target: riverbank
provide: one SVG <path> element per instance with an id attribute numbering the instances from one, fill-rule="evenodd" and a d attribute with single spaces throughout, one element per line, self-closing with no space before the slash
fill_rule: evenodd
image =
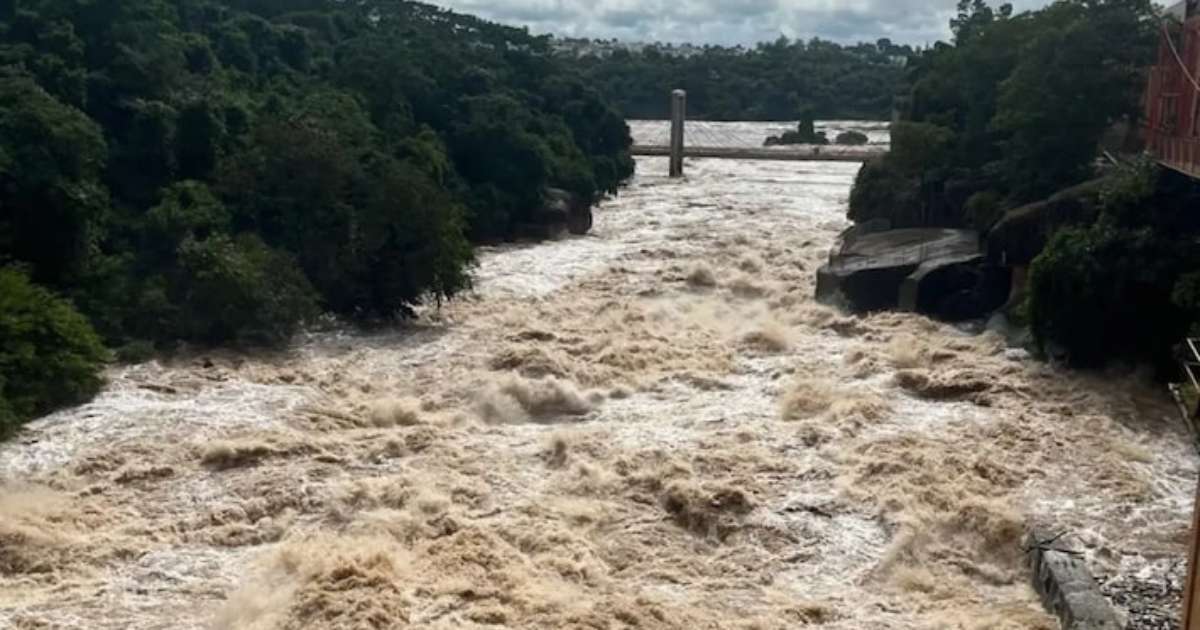
<path id="1" fill-rule="evenodd" d="M 666 180 L 664 160 L 643 160 L 632 187 L 599 208 L 591 237 L 483 251 L 475 296 L 423 315 L 419 325 L 398 333 L 317 335 L 271 357 L 216 354 L 170 365 L 148 364 L 122 370 L 95 403 L 37 421 L 16 442 L 0 447 L 5 493 L 0 506 L 0 625 L 112 628 L 234 628 L 399 626 L 548 628 L 634 625 L 650 628 L 782 628 L 807 623 L 833 628 L 1055 628 L 1029 586 L 1020 537 L 1028 522 L 1069 533 L 1105 583 L 1136 583 L 1184 558 L 1197 461 L 1167 399 L 1135 378 L 1060 372 L 1006 349 L 998 338 L 970 336 L 919 316 L 891 313 L 852 318 L 813 302 L 815 273 L 841 229 L 855 165 L 696 161 L 685 180 Z"/>

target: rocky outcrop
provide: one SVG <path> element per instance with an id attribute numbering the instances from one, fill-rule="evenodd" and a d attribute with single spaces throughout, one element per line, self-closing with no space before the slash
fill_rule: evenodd
<path id="1" fill-rule="evenodd" d="M 949 320 L 962 320 L 982 317 L 1002 305 L 1007 295 L 1007 277 L 986 267 L 976 231 L 918 228 L 876 231 L 865 225 L 846 231 L 831 254 L 830 262 L 818 272 L 817 297 L 822 302 L 835 304 L 855 312 L 866 312 L 898 308 L 927 314 Z"/>
<path id="2" fill-rule="evenodd" d="M 1046 199 L 1010 210 L 1001 219 L 989 232 L 986 243 L 986 254 L 992 264 L 1008 267 L 1027 266 L 1044 248 L 1052 234 L 1063 226 L 1088 224 L 1099 216 L 1100 197 L 1107 181 L 1104 177 L 1079 184 L 1063 190 Z"/>
<path id="3" fill-rule="evenodd" d="M 965 208 L 969 199 L 977 193 L 989 190 L 992 182 L 975 177 L 968 171 L 945 172 L 938 177 L 926 177 L 907 171 L 890 153 L 865 162 L 857 177 L 849 199 L 848 217 L 857 223 L 880 218 L 888 220 L 895 228 L 928 228 L 972 229 L 977 227 L 966 220 Z"/>
<path id="4" fill-rule="evenodd" d="M 852 146 L 861 146 L 869 143 L 869 137 L 864 133 L 854 130 L 849 130 L 838 134 L 835 139 L 834 144 Z"/>
<path id="5" fill-rule="evenodd" d="M 591 205 L 588 201 L 562 189 L 550 188 L 544 192 L 544 205 L 533 215 L 531 223 L 519 226 L 518 231 L 520 235 L 533 238 L 546 239 L 558 238 L 569 232 L 575 235 L 586 235 L 593 226 L 593 215 Z"/>

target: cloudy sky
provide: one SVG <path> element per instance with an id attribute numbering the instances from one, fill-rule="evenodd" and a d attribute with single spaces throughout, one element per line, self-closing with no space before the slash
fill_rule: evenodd
<path id="1" fill-rule="evenodd" d="M 552 33 L 570 37 L 615 38 L 632 41 L 692 42 L 731 45 L 777 39 L 780 35 L 805 39 L 816 36 L 841 42 L 872 41 L 885 36 L 898 43 L 927 44 L 949 36 L 948 23 L 954 11 L 956 0 L 431 0 L 438 4 L 507 24 L 527 26 L 535 33 Z M 1017 11 L 1047 4 L 1049 0 L 1014 0 Z"/>

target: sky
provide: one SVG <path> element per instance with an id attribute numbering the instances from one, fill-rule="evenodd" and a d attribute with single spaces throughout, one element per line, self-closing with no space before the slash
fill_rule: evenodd
<path id="1" fill-rule="evenodd" d="M 506 24 L 529 27 L 536 34 L 550 33 L 564 37 L 615 38 L 627 41 L 735 45 L 774 40 L 782 35 L 790 38 L 808 39 L 815 36 L 843 43 L 870 42 L 886 37 L 899 44 L 925 45 L 949 37 L 949 21 L 955 12 L 956 0 L 431 0 L 436 4 Z M 1017 11 L 1048 5 L 1049 0 L 1011 0 Z"/>

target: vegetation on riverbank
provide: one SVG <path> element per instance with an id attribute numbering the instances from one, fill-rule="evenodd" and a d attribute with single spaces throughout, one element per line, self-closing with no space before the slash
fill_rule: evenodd
<path id="1" fill-rule="evenodd" d="M 1164 172 L 1149 161 L 1121 169 L 1105 181 L 1098 200 L 1099 214 L 1090 222 L 1066 226 L 1055 232 L 1043 251 L 1034 260 L 1030 271 L 1029 314 L 1034 335 L 1042 349 L 1059 348 L 1075 366 L 1099 366 L 1113 358 L 1147 362 L 1169 370 L 1173 363 L 1171 350 L 1200 318 L 1200 245 L 1195 238 L 1200 232 L 1200 218 L 1193 212 L 1200 200 L 1191 182 Z"/>
<path id="2" fill-rule="evenodd" d="M 912 58 L 908 95 L 902 101 L 902 120 L 893 125 L 891 153 L 859 174 L 849 216 L 857 222 L 880 217 L 891 219 L 894 226 L 990 227 L 1002 210 L 1032 201 L 1093 176 L 1093 163 L 1102 134 L 1114 123 L 1136 114 L 1143 85 L 1143 71 L 1152 58 L 1157 21 L 1149 0 L 1063 1 L 1035 11 L 1013 15 L 1009 5 L 994 10 L 982 0 L 962 0 L 953 24 L 954 42 L 940 43 Z M 899 205 L 882 192 L 895 188 Z"/>
<path id="3" fill-rule="evenodd" d="M 1148 0 L 1065 1 L 1015 16 L 1008 5 L 994 9 L 981 0 L 962 0 L 953 23 L 954 42 L 940 43 L 914 57 L 901 121 L 893 125 L 891 154 L 862 168 L 851 196 L 849 215 L 855 222 L 884 218 L 894 227 L 975 228 L 988 236 L 991 261 L 1008 266 L 1032 265 L 1027 313 L 1038 344 L 1080 366 L 1096 366 L 1114 358 L 1169 364 L 1170 349 L 1200 316 L 1195 279 L 1197 222 L 1186 207 L 1196 202 L 1195 187 L 1146 163 L 1101 172 L 1095 165 L 1103 136 L 1116 123 L 1136 121 L 1145 72 L 1153 57 L 1158 19 Z"/>
<path id="4" fill-rule="evenodd" d="M 616 50 L 604 55 L 586 54 L 571 62 L 581 67 L 589 81 L 629 119 L 669 119 L 669 91 L 679 88 L 688 90 L 688 113 L 691 118 L 711 120 L 762 121 L 794 120 L 799 112 L 809 107 L 819 119 L 856 119 L 885 120 L 891 117 L 894 97 L 903 80 L 905 62 L 914 49 L 884 40 L 847 46 L 817 39 L 806 42 L 781 39 L 749 49 L 706 46 L 694 54 L 682 54 L 666 46 L 649 46 L 639 51 Z"/>
<path id="5" fill-rule="evenodd" d="M 473 241 L 511 238 L 521 224 L 537 223 L 545 189 L 555 186 L 589 203 L 632 175 L 628 130 L 622 118 L 548 48 L 548 39 L 410 1 L 386 0 L 344 3 L 311 0 L 147 0 L 137 2 L 22 0 L 0 4 L 0 263 L 8 280 L 24 274 L 40 287 L 8 295 L 0 318 L 31 318 L 79 339 L 81 365 L 96 365 L 87 321 L 62 315 L 74 305 L 113 347 L 177 343 L 276 342 L 285 339 L 307 318 L 322 311 L 357 318 L 402 316 L 424 300 L 448 299 L 468 286 Z M 21 419 L 64 400 L 52 397 L 31 404 L 10 396 L 14 381 L 12 362 L 0 365 L 9 409 Z M 59 337 L 24 337 L 22 351 L 48 357 Z M 90 390 L 94 372 L 64 377 L 67 391 Z M 69 301 L 51 300 L 49 290 Z"/>
<path id="6" fill-rule="evenodd" d="M 18 269 L 0 268 L 0 438 L 6 437 L 24 421 L 60 406 L 82 402 L 93 396 L 100 388 L 99 370 L 109 354 L 87 321 L 65 300 L 34 284 Z"/>

